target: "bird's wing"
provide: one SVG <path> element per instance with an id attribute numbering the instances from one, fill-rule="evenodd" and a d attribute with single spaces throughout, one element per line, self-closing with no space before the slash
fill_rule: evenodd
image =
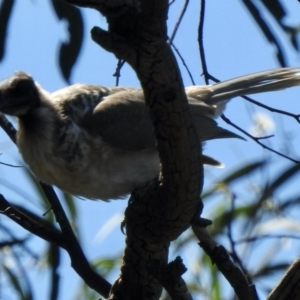
<path id="1" fill-rule="evenodd" d="M 95 136 L 100 136 L 109 145 L 117 149 L 129 151 L 144 150 L 152 150 L 156 148 L 156 141 L 152 124 L 147 106 L 145 105 L 143 92 L 139 89 L 119 87 L 110 88 L 99 86 L 77 84 L 56 92 L 52 94 L 52 98 L 56 101 L 60 103 L 62 114 L 72 118 L 77 124 Z M 207 104 L 195 98 L 194 92 L 194 88 L 188 88 L 187 93 L 192 116 L 196 127 L 199 140 L 204 141 L 212 139 L 225 138 L 242 138 L 233 133 L 218 126 L 217 123 L 208 116 L 214 115 L 215 106 Z M 203 87 L 203 92 L 206 92 L 207 87 Z M 197 86 L 195 92 L 197 93 Z"/>
<path id="2" fill-rule="evenodd" d="M 214 139 L 229 138 L 237 138 L 245 140 L 244 138 L 237 134 L 221 127 L 219 126 L 215 120 L 209 117 L 205 116 L 198 112 L 198 108 L 190 105 L 191 114 L 195 125 L 198 137 L 201 142 L 206 141 Z"/>
<path id="3" fill-rule="evenodd" d="M 218 126 L 217 121 L 213 120 L 222 110 L 225 103 L 221 104 L 220 106 L 212 105 L 207 104 L 198 98 L 199 94 L 203 95 L 210 92 L 210 86 L 206 86 L 200 87 L 195 86 L 193 87 L 186 88 L 186 92 L 192 117 L 196 128 L 198 137 L 200 141 L 205 141 L 213 139 L 228 138 L 236 138 L 245 139 L 240 136 L 230 131 Z"/>
<path id="4" fill-rule="evenodd" d="M 113 90 L 114 94 L 106 96 L 95 108 L 88 111 L 81 119 L 79 123 L 80 126 L 92 134 L 101 136 L 104 142 L 113 147 L 120 150 L 130 151 L 143 150 L 152 150 L 156 149 L 156 141 L 152 124 L 147 106 L 145 105 L 143 93 L 141 90 L 125 90 L 120 89 L 121 91 L 117 90 Z"/>

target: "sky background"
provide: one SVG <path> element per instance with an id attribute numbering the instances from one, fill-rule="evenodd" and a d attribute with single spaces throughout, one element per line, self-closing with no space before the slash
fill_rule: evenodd
<path id="1" fill-rule="evenodd" d="M 225 1 L 207 0 L 204 37 L 204 42 L 208 69 L 211 74 L 221 80 L 227 79 L 250 73 L 279 67 L 274 47 L 268 43 L 243 5 L 241 1 Z M 57 64 L 57 55 L 60 42 L 67 40 L 66 23 L 58 20 L 49 1 L 24 1 L 17 1 L 9 27 L 5 60 L 0 65 L 0 80 L 10 76 L 14 71 L 21 70 L 27 72 L 45 89 L 51 92 L 66 86 Z M 111 255 L 120 253 L 124 245 L 124 237 L 120 231 L 119 224 L 126 206 L 126 201 L 113 201 L 109 203 L 78 199 L 78 208 L 80 212 L 79 225 L 84 251 L 89 259 L 104 255 Z M 96 25 L 106 29 L 106 19 L 91 9 L 82 9 L 85 22 L 85 37 L 84 44 L 71 78 L 71 83 L 85 83 L 115 86 L 115 79 L 112 75 L 115 70 L 117 61 L 113 55 L 104 51 L 90 39 L 89 30 Z M 247 138 L 247 141 L 237 140 L 210 141 L 205 147 L 205 152 L 224 163 L 226 168 L 220 169 L 206 168 L 205 188 L 243 163 L 259 158 L 274 156 Z M 290 137 L 289 152 L 292 157 L 300 159 L 296 122 L 249 106 L 241 99 L 233 99 L 227 107 L 225 115 L 245 130 L 250 130 L 252 123 L 251 117 L 258 111 L 270 116 L 275 124 L 276 139 L 266 142 L 272 147 L 285 147 L 282 142 L 285 137 Z M 194 1 L 198 3 L 190 3 L 185 17 L 174 41 L 190 70 L 196 83 L 203 84 L 197 38 L 198 19 L 200 10 L 198 1 Z M 11 168 L 0 165 L 0 191 L 13 203 L 26 203 L 30 209 L 39 213 L 41 208 L 37 206 L 36 194 L 21 168 Z M 281 92 L 256 96 L 256 100 L 278 108 L 300 113 L 300 103 L 296 96 L 297 88 Z M 80 286 L 80 280 L 70 266 L 68 256 L 63 253 L 64 268 L 60 269 L 63 280 L 60 299 L 69 300 L 74 299 L 73 289 Z M 12 164 L 21 164 L 21 158 L 16 148 L 5 134 L 0 130 L 0 161 Z M 44 266 L 40 265 L 30 273 L 32 278 L 41 282 L 35 294 L 37 300 L 41 298 L 47 288 L 48 275 L 42 270 Z M 285 23 L 293 25 L 299 23 L 300 5 L 298 1 L 286 1 L 286 8 L 290 14 Z M 120 85 L 139 87 L 139 82 L 130 67 L 126 66 L 121 71 Z M 169 31 L 171 32 L 179 14 L 182 2 L 176 1 L 171 8 L 169 19 Z M 290 66 L 299 66 L 299 54 L 290 47 L 284 47 Z M 274 160 L 274 168 L 268 173 L 269 178 L 279 170 L 292 164 L 283 158 Z M 43 251 L 44 243 L 37 238 L 32 238 L 31 243 L 39 251 Z M 187 73 L 179 62 L 185 86 L 192 85 Z M 0 300 L 12 300 L 10 292 L 6 290 L 0 294 Z M 208 217 L 214 208 L 207 206 L 204 211 L 204 217 Z M 13 224 L 1 215 L 0 221 L 14 228 Z M 235 130 L 219 120 L 220 125 L 233 131 Z M 26 235 L 23 229 L 19 228 L 20 236 Z M 285 39 L 278 27 L 277 35 Z M 28 270 L 34 262 L 28 261 Z M 275 23 L 270 16 L 269 22 Z M 109 278 L 110 282 L 115 278 Z M 189 253 L 184 254 L 187 258 Z"/>

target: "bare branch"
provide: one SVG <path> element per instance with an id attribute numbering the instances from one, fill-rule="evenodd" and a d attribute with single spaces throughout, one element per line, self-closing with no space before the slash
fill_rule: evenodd
<path id="1" fill-rule="evenodd" d="M 223 246 L 216 244 L 209 234 L 205 228 L 193 224 L 192 227 L 193 230 L 200 242 L 199 244 L 211 259 L 213 263 L 215 263 L 218 268 L 229 282 L 233 288 L 237 296 L 241 300 L 259 300 L 256 292 L 255 286 L 249 283 L 246 277 L 238 266 L 233 263 L 228 254 Z"/>
<path id="2" fill-rule="evenodd" d="M 42 222 L 38 223 L 34 220 L 16 208 L 12 205 L 0 194 L 0 213 L 6 216 L 25 229 L 31 233 L 45 240 L 56 244 L 63 248 L 67 248 L 65 242 L 63 235 L 59 231 L 54 228 L 50 228 L 50 224 L 46 227 Z"/>

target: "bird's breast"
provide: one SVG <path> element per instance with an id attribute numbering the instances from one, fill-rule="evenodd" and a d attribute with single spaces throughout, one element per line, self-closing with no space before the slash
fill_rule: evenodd
<path id="1" fill-rule="evenodd" d="M 55 130 L 49 131 L 45 130 L 39 135 L 31 136 L 26 132 L 19 130 L 18 137 L 18 145 L 24 160 L 28 165 L 34 174 L 42 181 L 48 184 L 56 186 L 69 193 L 91 199 L 95 199 L 106 200 L 120 198 L 130 193 L 135 189 L 143 186 L 155 178 L 159 173 L 159 159 L 157 151 L 120 151 L 115 149 L 104 143 L 100 137 L 93 137 L 73 124 L 69 124 L 58 136 L 54 136 Z"/>

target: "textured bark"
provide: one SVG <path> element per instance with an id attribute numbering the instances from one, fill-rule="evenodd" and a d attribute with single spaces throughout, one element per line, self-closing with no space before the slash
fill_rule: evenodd
<path id="1" fill-rule="evenodd" d="M 105 31 L 99 28 L 92 28 L 92 37 L 101 47 L 115 54 L 117 58 L 126 60 L 135 70 L 143 88 L 146 100 L 154 126 L 162 165 L 160 179 L 143 189 L 133 193 L 125 214 L 127 239 L 120 277 L 114 284 L 109 299 L 159 299 L 163 284 L 153 270 L 153 264 L 163 270 L 167 265 L 169 244 L 190 226 L 191 219 L 199 205 L 203 176 L 200 161 L 200 146 L 191 119 L 180 73 L 175 58 L 167 42 L 166 22 L 168 9 L 168 1 L 156 0 L 133 1 L 129 0 L 112 0 L 108 1 L 100 0 L 67 0 L 73 4 L 97 9 L 106 16 L 109 26 L 109 30 Z"/>

